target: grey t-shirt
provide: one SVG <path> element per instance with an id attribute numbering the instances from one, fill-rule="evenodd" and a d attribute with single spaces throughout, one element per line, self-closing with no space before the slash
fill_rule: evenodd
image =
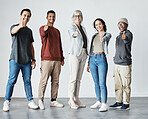
<path id="1" fill-rule="evenodd" d="M 11 34 L 12 38 L 12 47 L 11 45 L 12 50 L 11 51 L 10 60 L 14 60 L 16 62 L 20 64 L 26 65 L 27 64 L 31 61 L 32 57 L 31 48 L 31 43 L 34 42 L 33 36 L 32 34 L 32 30 L 26 26 L 26 27 L 21 28 L 16 34 Z M 11 31 L 14 27 L 18 25 L 17 23 L 16 25 L 12 25 L 10 29 L 10 33 Z"/>

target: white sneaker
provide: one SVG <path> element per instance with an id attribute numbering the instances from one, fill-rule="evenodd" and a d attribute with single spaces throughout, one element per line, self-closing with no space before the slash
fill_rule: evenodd
<path id="1" fill-rule="evenodd" d="M 69 99 L 68 103 L 72 109 L 73 109 L 77 110 L 79 107 L 74 101 L 70 100 Z"/>
<path id="2" fill-rule="evenodd" d="M 50 101 L 50 106 L 53 107 L 64 107 L 64 105 L 59 103 L 60 102 L 54 101 Z"/>
<path id="3" fill-rule="evenodd" d="M 95 109 L 100 107 L 101 106 L 101 102 L 99 101 L 96 102 L 96 103 L 90 106 L 91 109 Z"/>
<path id="4" fill-rule="evenodd" d="M 38 103 L 40 109 L 43 110 L 45 109 L 44 102 L 41 100 L 39 100 Z"/>
<path id="5" fill-rule="evenodd" d="M 3 111 L 8 112 L 10 108 L 10 103 L 7 99 L 3 104 Z"/>
<path id="6" fill-rule="evenodd" d="M 35 104 L 34 100 L 30 100 L 32 101 L 29 101 L 28 106 L 29 109 L 38 109 L 39 107 Z"/>
<path id="7" fill-rule="evenodd" d="M 103 102 L 99 110 L 101 112 L 109 111 L 108 110 L 108 105 L 104 103 Z"/>

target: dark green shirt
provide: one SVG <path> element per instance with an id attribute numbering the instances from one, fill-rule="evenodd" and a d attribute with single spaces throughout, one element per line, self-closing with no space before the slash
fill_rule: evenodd
<path id="1" fill-rule="evenodd" d="M 14 60 L 16 62 L 20 64 L 26 65 L 27 64 L 31 61 L 32 57 L 31 48 L 31 43 L 34 42 L 34 41 L 31 29 L 26 26 L 26 27 L 21 28 L 16 34 L 11 34 L 12 38 L 12 44 L 11 49 L 12 47 L 10 58 L 10 60 Z M 12 25 L 10 29 L 10 33 L 11 31 L 14 27 L 18 25 L 17 23 L 16 25 Z"/>

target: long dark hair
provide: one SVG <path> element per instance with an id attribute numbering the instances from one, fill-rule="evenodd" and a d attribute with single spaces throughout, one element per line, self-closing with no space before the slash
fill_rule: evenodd
<path id="1" fill-rule="evenodd" d="M 95 21 L 93 23 L 95 29 L 96 29 L 95 24 L 95 23 L 97 20 L 102 21 L 100 22 L 104 25 L 103 28 L 106 33 L 107 30 L 106 25 L 103 19 L 99 18 L 95 19 Z"/>

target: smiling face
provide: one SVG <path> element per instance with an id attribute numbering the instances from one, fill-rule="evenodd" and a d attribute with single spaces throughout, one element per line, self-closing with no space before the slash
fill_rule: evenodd
<path id="1" fill-rule="evenodd" d="M 46 18 L 49 24 L 54 24 L 55 20 L 55 14 L 53 13 L 49 13 L 47 17 Z"/>
<path id="2" fill-rule="evenodd" d="M 82 20 L 82 16 L 81 13 L 77 12 L 73 15 L 73 19 L 74 23 L 78 25 L 81 24 Z"/>
<path id="3" fill-rule="evenodd" d="M 104 31 L 104 26 L 100 20 L 97 20 L 95 23 L 95 27 L 97 30 L 98 31 Z"/>
<path id="4" fill-rule="evenodd" d="M 118 27 L 121 32 L 125 31 L 127 29 L 128 25 L 123 22 L 118 22 Z"/>
<path id="5" fill-rule="evenodd" d="M 27 11 L 23 11 L 23 12 L 20 16 L 21 21 L 25 21 L 26 23 L 29 22 L 31 16 L 30 12 Z"/>

